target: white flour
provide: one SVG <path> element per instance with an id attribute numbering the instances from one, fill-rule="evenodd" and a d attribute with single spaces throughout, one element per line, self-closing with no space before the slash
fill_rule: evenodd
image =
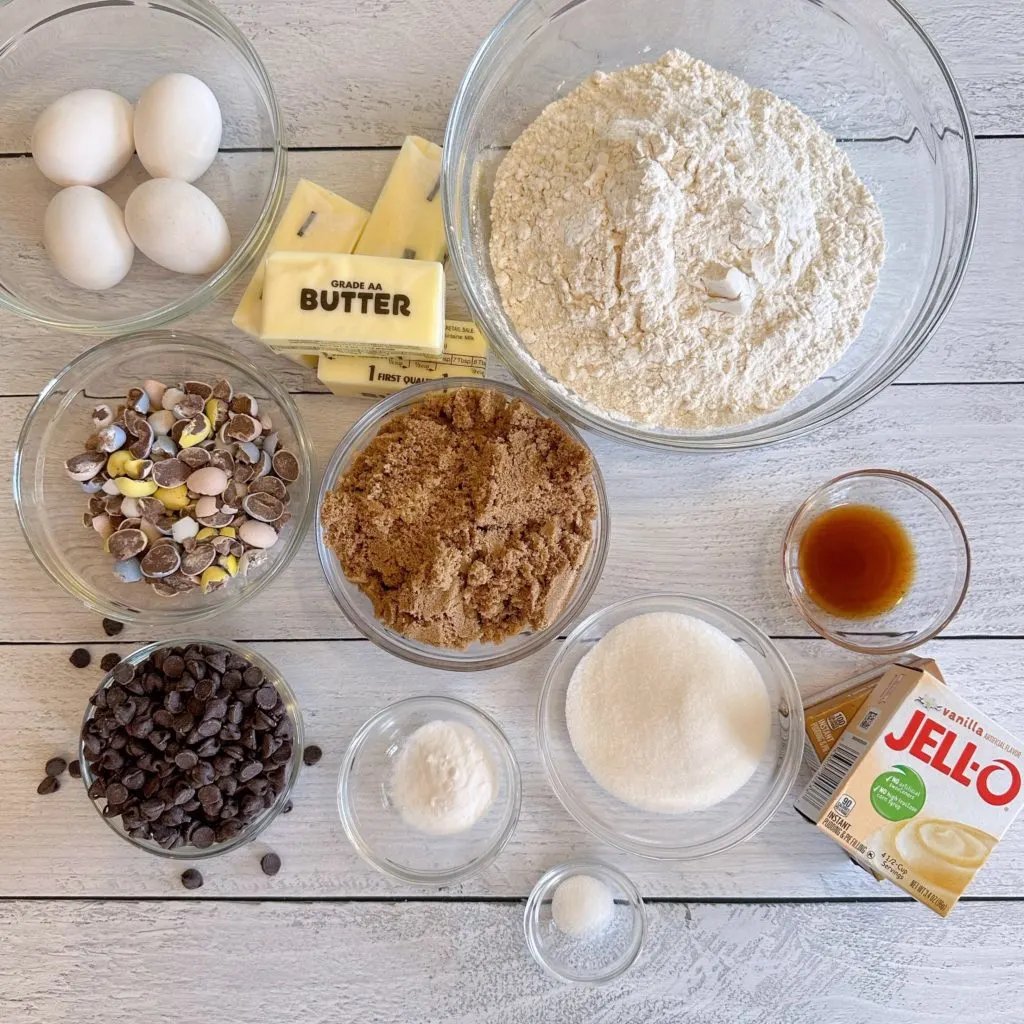
<path id="1" fill-rule="evenodd" d="M 390 795 L 406 824 L 422 832 L 437 835 L 450 835 L 467 830 L 485 815 L 493 803 L 497 789 L 496 773 L 488 753 L 470 727 L 458 722 L 435 719 L 418 728 L 404 743 L 396 758 L 391 780 Z"/>
<path id="2" fill-rule="evenodd" d="M 884 230 L 877 205 L 831 137 L 792 104 L 675 50 L 657 61 L 611 74 L 597 74 L 543 111 L 515 142 L 498 170 L 492 202 L 490 254 L 503 304 L 532 357 L 584 401 L 626 420 L 671 428 L 705 428 L 744 422 L 783 405 L 835 363 L 859 332 L 884 258 Z"/>
<path id="3" fill-rule="evenodd" d="M 767 689 L 755 664 L 737 643 L 720 630 L 697 618 L 673 612 L 656 612 L 630 618 L 611 629 L 575 667 L 566 695 L 566 724 L 575 753 L 597 783 L 622 801 L 647 811 L 670 813 L 704 810 L 728 798 L 750 780 L 762 759 L 771 733 L 771 710 Z"/>

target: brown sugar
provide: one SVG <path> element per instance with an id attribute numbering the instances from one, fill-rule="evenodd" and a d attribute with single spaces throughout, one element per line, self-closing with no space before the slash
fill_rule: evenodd
<path id="1" fill-rule="evenodd" d="M 592 544 L 597 505 L 592 458 L 585 447 L 523 401 L 487 389 L 466 387 L 431 395 L 385 424 L 325 499 L 321 513 L 327 544 L 335 553 L 347 578 L 369 597 L 379 620 L 405 636 L 438 647 L 461 649 L 476 641 L 496 643 L 526 630 L 538 630 L 553 622 L 571 595 Z"/>

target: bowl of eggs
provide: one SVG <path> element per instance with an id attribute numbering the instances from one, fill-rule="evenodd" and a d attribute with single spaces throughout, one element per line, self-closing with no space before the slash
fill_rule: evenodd
<path id="1" fill-rule="evenodd" d="M 264 65 L 238 29 L 206 0 L 165 0 L 158 5 L 136 0 L 87 6 L 70 0 L 12 0 L 0 6 L 0 79 L 5 94 L 0 129 L 0 191 L 0 307 L 44 326 L 98 335 L 133 332 L 164 325 L 200 309 L 231 285 L 265 244 L 283 198 L 287 157 L 276 96 Z"/>

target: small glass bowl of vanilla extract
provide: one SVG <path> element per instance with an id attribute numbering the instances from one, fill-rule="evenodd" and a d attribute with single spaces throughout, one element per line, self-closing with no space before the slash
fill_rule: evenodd
<path id="1" fill-rule="evenodd" d="M 953 507 L 934 487 L 910 475 L 891 470 L 873 469 L 844 474 L 826 483 L 805 501 L 789 524 L 783 546 L 783 569 L 790 595 L 803 617 L 821 636 L 855 652 L 894 656 L 911 650 L 941 632 L 957 613 L 967 593 L 972 558 L 964 526 Z"/>

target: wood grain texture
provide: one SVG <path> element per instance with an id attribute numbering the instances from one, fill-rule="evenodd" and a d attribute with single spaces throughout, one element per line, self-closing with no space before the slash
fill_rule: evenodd
<path id="1" fill-rule="evenodd" d="M 408 130 L 441 139 L 450 105 L 467 64 L 485 37 L 511 4 L 506 0 L 476 0 L 468 5 L 446 0 L 426 4 L 411 0 L 363 0 L 343 5 L 296 6 L 291 0 L 226 0 L 219 5 L 250 38 L 268 66 L 279 95 L 292 146 L 396 144 Z M 1016 6 L 986 0 L 919 0 L 910 8 L 947 62 L 961 89 L 976 132 L 1007 134 L 1024 130 L 1024 92 L 1018 71 L 1024 52 L 1024 33 Z"/>
<path id="2" fill-rule="evenodd" d="M 964 635 L 1024 635 L 1024 553 L 1019 545 L 1024 527 L 1024 507 L 1019 500 L 1020 451 L 1024 450 L 1024 385 L 893 387 L 844 420 L 807 437 L 759 451 L 687 457 L 638 450 L 603 439 L 593 439 L 594 452 L 606 478 L 611 512 L 610 548 L 605 573 L 590 606 L 594 609 L 617 599 L 659 589 L 698 593 L 726 602 L 775 635 L 812 635 L 791 604 L 780 575 L 779 552 L 787 521 L 809 493 L 839 472 L 880 464 L 914 473 L 942 490 L 962 516 L 973 547 L 974 571 L 970 594 L 949 632 Z M 212 619 L 205 629 L 226 636 L 277 639 L 352 637 L 357 635 L 334 604 L 322 575 L 311 531 L 292 564 L 269 589 L 235 612 Z M 8 557 L 0 583 L 0 607 L 17 608 L 17 615 L 0 619 L 0 641 L 86 641 L 100 638 L 98 617 L 58 589 L 31 558 L 10 504 L 0 506 L 0 547 Z M 320 467 L 368 402 L 304 394 L 297 403 L 316 444 Z M 17 431 L 30 403 L 25 399 L 0 399 L 0 474 L 8 475 Z M 69 481 L 69 500 L 80 498 Z M 125 635 L 145 639 L 142 630 Z"/>
<path id="3" fill-rule="evenodd" d="M 1006 941 L 1024 926 L 1024 903 L 962 904 L 946 922 L 913 905 L 650 906 L 648 944 L 634 968 L 616 983 L 594 989 L 565 986 L 547 978 L 531 959 L 523 939 L 520 905 L 328 904 L 310 905 L 143 903 L 129 915 L 119 904 L 43 903 L 0 905 L 0 1014 L 6 1024 L 44 1024 L 73 1019 L 79 1024 L 157 1024 L 170 1020 L 251 1024 L 271 1018 L 314 1024 L 403 1024 L 410 1021 L 456 1024 L 642 1024 L 685 1021 L 689 1024 L 856 1024 L 871 1020 L 893 1024 L 1012 1024 L 1019 1021 L 1024 981 L 1019 943 Z"/>
<path id="4" fill-rule="evenodd" d="M 520 763 L 523 779 L 523 813 L 514 837 L 493 865 L 446 896 L 525 896 L 545 869 L 574 856 L 596 853 L 618 864 L 633 877 L 645 895 L 697 898 L 752 899 L 841 897 L 900 898 L 895 887 L 876 882 L 849 861 L 837 845 L 798 816 L 787 799 L 766 829 L 746 844 L 707 860 L 684 865 L 660 864 L 617 853 L 579 828 L 552 795 L 540 762 L 534 725 L 537 696 L 555 649 L 540 652 L 519 665 L 466 678 L 405 665 L 366 642 L 337 642 L 256 644 L 294 686 L 304 718 L 308 740 L 325 750 L 323 762 L 302 772 L 294 796 L 294 811 L 280 817 L 250 846 L 201 865 L 207 883 L 198 895 L 260 898 L 378 896 L 417 892 L 386 879 L 359 860 L 343 834 L 336 811 L 337 771 L 350 740 L 363 721 L 392 701 L 410 696 L 442 694 L 469 700 L 494 716 L 506 730 Z M 109 830 L 89 803 L 81 784 L 65 775 L 60 792 L 43 798 L 34 791 L 50 756 L 74 757 L 86 700 L 102 675 L 97 662 L 110 645 L 92 645 L 93 665 L 88 671 L 71 668 L 65 645 L 17 646 L 6 650 L 0 690 L 3 723 L 17 739 L 0 745 L 0 800 L 8 826 L 0 832 L 0 896 L 176 896 L 181 865 L 137 851 Z M 928 647 L 952 685 L 1016 735 L 1024 735 L 1024 710 L 1019 681 L 1024 641 L 936 641 Z M 781 641 L 780 646 L 807 695 L 852 675 L 871 662 L 817 641 Z M 1024 893 L 1024 828 L 1018 825 L 999 846 L 969 892 L 973 895 L 1005 896 Z M 270 848 L 280 853 L 285 867 L 272 881 L 259 872 L 259 858 Z M 810 771 L 805 764 L 796 787 L 802 787 Z"/>
<path id="5" fill-rule="evenodd" d="M 1020 238 L 1024 236 L 1024 205 L 1020 201 L 1020 166 L 1024 156 L 1024 140 L 996 140 L 979 143 L 983 187 L 976 248 L 961 293 L 924 353 L 900 378 L 906 383 L 1024 382 L 1024 346 L 1020 345 L 1018 325 L 1024 318 L 1024 294 L 1017 286 Z M 73 357 L 92 345 L 90 340 L 76 335 L 43 330 L 8 313 L 0 312 L 0 326 L 7 351 L 15 353 L 0 377 L 0 394 L 14 395 L 35 394 Z M 389 149 L 349 152 L 300 152 L 291 154 L 289 192 L 299 177 L 308 177 L 367 207 L 372 205 L 396 154 Z M 233 344 L 296 391 L 323 391 L 313 372 L 300 367 L 233 328 L 230 319 L 248 281 L 247 274 L 228 293 L 205 310 L 181 322 L 177 327 Z M 40 191 L 50 194 L 28 161 L 0 160 L 0 185 L 26 196 L 23 208 L 41 204 Z M 466 305 L 449 270 L 448 314 L 457 319 L 466 315 Z M 152 285 L 161 285 L 160 273 L 154 269 Z M 46 260 L 39 250 L 31 259 Z M 247 159 L 242 155 L 233 155 L 233 162 Z"/>

